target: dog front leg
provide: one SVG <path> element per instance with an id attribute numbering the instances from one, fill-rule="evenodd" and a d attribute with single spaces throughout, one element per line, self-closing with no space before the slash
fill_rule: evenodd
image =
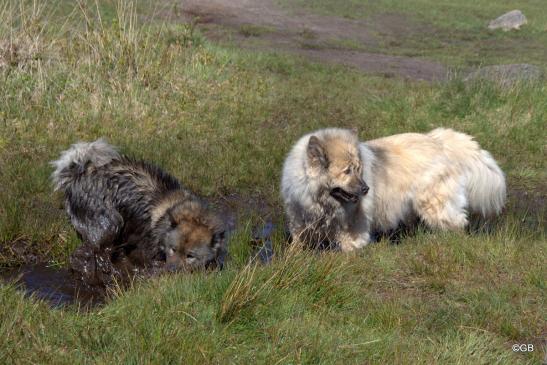
<path id="1" fill-rule="evenodd" d="M 363 248 L 365 246 L 370 243 L 370 231 L 368 222 L 364 214 L 360 213 L 352 226 L 346 228 L 339 231 L 337 237 L 337 241 L 339 242 L 340 248 L 343 252 L 348 252 Z"/>
<path id="2" fill-rule="evenodd" d="M 363 232 L 359 234 L 353 234 L 349 232 L 340 232 L 338 236 L 338 240 L 340 247 L 343 252 L 348 252 L 363 248 L 365 246 L 370 242 L 370 234 L 367 230 L 367 232 Z"/>

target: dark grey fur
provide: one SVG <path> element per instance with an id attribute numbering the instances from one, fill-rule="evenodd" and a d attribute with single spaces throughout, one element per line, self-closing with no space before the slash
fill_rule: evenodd
<path id="1" fill-rule="evenodd" d="M 53 163 L 57 168 L 52 177 L 56 185 L 56 190 L 64 191 L 66 210 L 72 224 L 83 241 L 91 244 L 97 248 L 112 247 L 119 252 L 124 251 L 126 255 L 136 250 L 147 259 L 158 259 L 165 255 L 164 239 L 173 227 L 168 216 L 177 205 L 192 204 L 200 210 L 196 214 L 208 215 L 206 203 L 183 187 L 176 178 L 163 171 L 159 167 L 118 154 L 115 149 L 101 140 L 95 142 L 76 144 L 62 154 L 61 158 Z M 224 255 L 218 240 L 224 240 L 224 228 L 216 221 L 209 226 L 216 231 L 213 242 L 218 257 Z M 152 224 L 151 216 L 153 209 L 169 199 L 169 207 L 158 220 L 156 224 Z"/>

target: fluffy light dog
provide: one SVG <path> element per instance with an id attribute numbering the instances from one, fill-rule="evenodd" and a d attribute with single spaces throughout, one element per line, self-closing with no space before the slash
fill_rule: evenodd
<path id="1" fill-rule="evenodd" d="M 479 145 L 471 136 L 448 129 L 438 128 L 426 134 L 410 133 L 400 134 L 360 143 L 355 132 L 343 129 L 328 128 L 305 135 L 295 144 L 285 161 L 282 174 L 281 191 L 289 224 L 289 228 L 294 239 L 315 247 L 323 245 L 335 245 L 345 252 L 362 247 L 370 242 L 372 232 L 386 232 L 419 219 L 432 228 L 458 230 L 467 227 L 469 213 L 479 213 L 485 217 L 499 214 L 505 204 L 506 190 L 504 174 L 488 151 L 481 149 Z"/>

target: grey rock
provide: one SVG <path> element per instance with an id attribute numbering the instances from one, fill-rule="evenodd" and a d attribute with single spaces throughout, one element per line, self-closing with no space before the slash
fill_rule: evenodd
<path id="1" fill-rule="evenodd" d="M 541 80 L 543 77 L 543 71 L 539 67 L 528 64 L 509 64 L 505 65 L 501 65 L 487 66 L 470 73 L 463 81 L 488 80 L 497 83 L 503 87 L 509 87 L 521 82 L 535 82 Z"/>
<path id="2" fill-rule="evenodd" d="M 514 10 L 509 12 L 502 15 L 489 23 L 488 28 L 492 30 L 502 28 L 505 32 L 513 29 L 520 29 L 521 26 L 527 23 L 527 20 L 523 13 L 519 10 Z"/>

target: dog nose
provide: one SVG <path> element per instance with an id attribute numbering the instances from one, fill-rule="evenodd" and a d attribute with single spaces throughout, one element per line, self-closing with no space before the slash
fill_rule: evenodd
<path id="1" fill-rule="evenodd" d="M 361 188 L 361 191 L 363 195 L 366 195 L 367 194 L 369 190 L 369 186 L 365 183 L 364 182 Z"/>

